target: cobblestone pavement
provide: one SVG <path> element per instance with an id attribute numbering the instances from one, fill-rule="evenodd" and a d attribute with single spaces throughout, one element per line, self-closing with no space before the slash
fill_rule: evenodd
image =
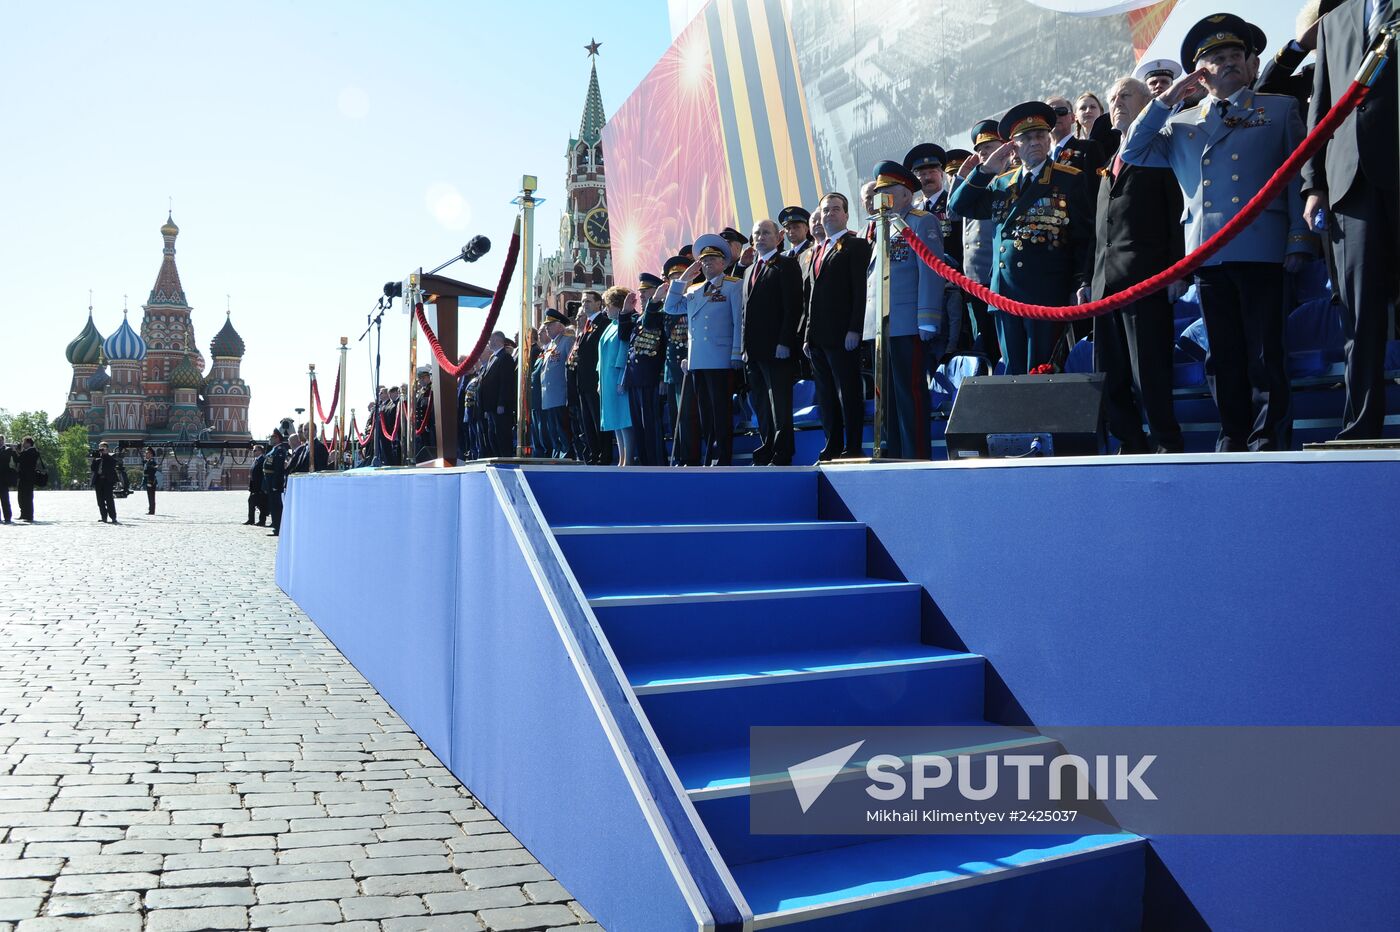
<path id="1" fill-rule="evenodd" d="M 599 930 L 584 910 L 456 780 L 274 582 L 275 539 L 243 524 L 246 496 L 238 493 L 162 494 L 157 516 L 146 518 L 144 496 L 118 501 L 123 526 L 98 524 L 92 493 L 38 493 L 35 526 L 0 526 L 0 932 L 171 932 L 256 929 L 403 932 L 414 930 Z"/>

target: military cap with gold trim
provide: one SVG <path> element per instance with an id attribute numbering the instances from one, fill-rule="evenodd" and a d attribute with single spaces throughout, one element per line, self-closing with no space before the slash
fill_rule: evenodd
<path id="1" fill-rule="evenodd" d="M 725 227 L 718 235 L 728 242 L 743 245 L 747 244 L 749 241 L 748 237 L 731 227 Z"/>
<path id="2" fill-rule="evenodd" d="M 1057 119 L 1054 109 L 1049 105 L 1040 101 L 1028 101 L 1012 107 L 998 123 L 998 133 L 1003 140 L 1012 140 L 1015 136 L 1028 132 L 1038 130 L 1050 131 L 1054 126 Z"/>
<path id="3" fill-rule="evenodd" d="M 945 171 L 951 174 L 955 174 L 961 167 L 965 160 L 973 154 L 969 151 L 964 149 L 951 149 L 947 151 L 944 166 Z"/>
<path id="4" fill-rule="evenodd" d="M 667 259 L 663 265 L 663 274 L 668 276 L 674 271 L 682 271 L 692 263 L 693 259 L 684 255 L 676 255 Z"/>
<path id="5" fill-rule="evenodd" d="M 1216 49 L 1237 45 L 1248 53 L 1258 54 L 1264 50 L 1265 37 L 1262 31 L 1237 15 L 1226 13 L 1219 13 L 1204 18 L 1191 27 L 1187 32 L 1181 47 L 1181 63 L 1187 68 L 1193 68 L 1200 57 Z"/>
<path id="6" fill-rule="evenodd" d="M 702 259 L 708 256 L 720 256 L 726 264 L 732 261 L 731 247 L 722 234 L 705 234 L 696 239 L 695 246 L 697 259 Z"/>
<path id="7" fill-rule="evenodd" d="M 902 161 L 905 168 L 915 172 L 918 168 L 930 167 L 943 168 L 947 158 L 944 148 L 932 143 L 919 143 L 906 153 Z"/>
<path id="8" fill-rule="evenodd" d="M 553 321 L 566 326 L 570 325 L 572 322 L 569 316 L 558 310 L 553 308 L 548 308 L 545 313 L 545 319 L 548 321 Z"/>
<path id="9" fill-rule="evenodd" d="M 810 212 L 801 206 L 788 206 L 783 208 L 778 217 L 779 224 L 784 225 L 795 222 L 810 223 Z"/>
<path id="10" fill-rule="evenodd" d="M 917 192 L 921 190 L 922 185 L 912 171 L 900 163 L 890 160 L 877 162 L 872 171 L 876 190 L 894 186 L 904 186 L 912 192 Z"/>
<path id="11" fill-rule="evenodd" d="M 998 121 L 993 119 L 984 119 L 975 124 L 971 131 L 971 140 L 974 147 L 989 142 L 1005 142 L 1001 135 Z"/>
<path id="12" fill-rule="evenodd" d="M 649 272 L 644 272 L 639 275 L 639 289 L 659 286 L 664 281 L 661 277 Z"/>

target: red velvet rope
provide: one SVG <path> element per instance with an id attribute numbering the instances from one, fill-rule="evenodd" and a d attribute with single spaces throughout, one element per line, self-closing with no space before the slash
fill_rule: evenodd
<path id="1" fill-rule="evenodd" d="M 456 363 L 447 358 L 436 335 L 427 320 L 421 303 L 415 304 L 414 313 L 440 367 L 455 378 L 460 376 L 474 365 L 484 351 L 499 314 L 510 279 L 513 273 L 519 249 L 519 231 L 518 224 L 509 242 L 508 250 L 498 285 L 480 335 L 471 353 Z"/>
<path id="2" fill-rule="evenodd" d="M 392 432 L 386 427 L 382 411 L 378 415 L 380 428 L 385 436 L 387 442 L 393 443 L 397 438 L 401 419 L 400 415 L 401 413 L 402 402 L 394 407 L 395 418 Z"/>
<path id="3" fill-rule="evenodd" d="M 900 232 L 921 260 L 946 280 L 995 308 L 1023 317 L 1045 320 L 1064 321 L 1094 317 L 1117 310 L 1190 275 L 1253 221 L 1275 199 L 1366 96 L 1369 87 L 1354 81 L 1347 90 L 1299 147 L 1281 166 L 1244 208 L 1195 251 L 1163 271 L 1119 293 L 1085 304 L 1073 306 L 1046 306 L 1023 303 L 998 294 L 970 279 L 940 259 L 907 227 Z"/>
<path id="4" fill-rule="evenodd" d="M 423 417 L 415 426 L 415 435 L 425 433 L 433 411 L 433 398 L 429 394 Z"/>
<path id="5" fill-rule="evenodd" d="M 319 384 L 317 379 L 313 377 L 312 382 L 313 397 L 317 412 L 322 424 L 328 424 L 334 416 L 337 408 L 340 394 L 340 374 L 338 369 L 333 393 L 333 400 L 329 414 L 325 413 L 322 408 L 322 403 L 319 393 Z"/>

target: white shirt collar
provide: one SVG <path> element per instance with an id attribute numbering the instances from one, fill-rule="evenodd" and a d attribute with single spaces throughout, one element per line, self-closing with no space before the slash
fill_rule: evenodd
<path id="1" fill-rule="evenodd" d="M 1218 102 L 1223 99 L 1228 101 L 1232 106 L 1238 106 L 1241 97 L 1248 88 L 1247 85 L 1240 88 L 1228 98 L 1220 98 L 1213 94 L 1208 95 L 1208 99 L 1210 107 L 1215 107 Z"/>
<path id="2" fill-rule="evenodd" d="M 829 235 L 824 242 L 827 244 L 833 243 L 844 235 L 850 232 L 848 229 L 843 228 L 833 235 Z"/>
<path id="3" fill-rule="evenodd" d="M 1030 177 L 1037 178 L 1049 160 L 1047 159 L 1033 167 L 1023 165 L 1023 177 Z"/>
<path id="4" fill-rule="evenodd" d="M 766 263 L 779 253 L 779 249 L 773 249 L 766 253 L 761 255 L 758 257 L 759 261 Z"/>

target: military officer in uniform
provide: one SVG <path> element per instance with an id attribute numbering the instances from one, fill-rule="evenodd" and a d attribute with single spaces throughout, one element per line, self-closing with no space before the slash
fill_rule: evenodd
<path id="1" fill-rule="evenodd" d="M 1199 21 L 1186 33 L 1181 59 L 1195 68 L 1145 108 L 1127 135 L 1120 155 L 1127 164 L 1172 168 L 1183 193 L 1187 252 L 1197 249 L 1246 205 L 1302 141 L 1303 125 L 1296 99 L 1253 92 L 1248 86 L 1250 54 L 1262 51 L 1263 34 L 1236 15 L 1218 14 Z M 1304 224 L 1300 182 L 1295 178 L 1282 195 L 1197 272 L 1196 279 L 1209 345 L 1205 368 L 1222 422 L 1216 449 L 1226 451 L 1289 449 L 1291 442 L 1290 386 L 1284 341 L 1284 271 L 1295 272 L 1314 251 L 1314 238 Z M 1199 85 L 1210 93 L 1201 105 L 1174 114 L 1174 109 Z"/>
<path id="2" fill-rule="evenodd" d="M 738 264 L 738 258 L 745 246 L 749 244 L 749 238 L 732 227 L 725 227 L 719 234 L 729 246 L 730 253 L 733 259 L 725 270 L 725 275 L 736 276 L 741 276 L 742 272 Z"/>
<path id="3" fill-rule="evenodd" d="M 639 276 L 636 305 L 641 308 L 641 314 L 633 317 L 628 342 L 623 384 L 627 391 L 629 412 L 637 448 L 633 456 L 634 463 L 646 466 L 665 466 L 662 421 L 662 396 L 665 389 L 662 373 L 667 354 L 666 337 L 668 318 L 663 309 L 663 303 L 655 298 L 657 289 L 664 280 L 653 273 L 645 272 Z"/>
<path id="4" fill-rule="evenodd" d="M 787 206 L 779 213 L 778 222 L 784 232 L 784 237 L 788 245 L 783 251 L 784 255 L 798 257 L 809 252 L 814 241 L 810 226 L 811 214 L 802 206 Z"/>
<path id="5" fill-rule="evenodd" d="M 683 290 L 674 280 L 666 284 L 665 308 L 668 314 L 685 314 L 689 320 L 689 341 L 685 369 L 693 380 L 701 430 L 701 464 L 731 466 L 733 437 L 731 371 L 742 367 L 742 283 L 738 277 L 726 274 L 725 270 L 734 260 L 729 244 L 721 235 L 707 234 L 696 239 L 697 262 L 681 273 L 684 281 L 703 273 L 704 280 Z"/>
<path id="6" fill-rule="evenodd" d="M 949 339 L 949 284 L 916 256 L 903 237 L 890 237 L 889 309 L 885 379 L 884 429 L 887 455 L 894 458 L 930 459 L 929 405 L 926 356 L 941 357 Z M 873 168 L 877 194 L 889 194 L 893 200 L 892 209 L 934 253 L 945 259 L 941 228 L 937 217 L 912 205 L 921 180 L 900 162 L 882 161 Z M 864 338 L 876 339 L 878 310 L 874 301 L 867 300 Z M 878 254 L 873 255 L 868 274 L 871 290 L 879 273 Z"/>
<path id="7" fill-rule="evenodd" d="M 545 312 L 544 330 L 546 338 L 541 352 L 540 384 L 542 424 L 553 458 L 570 459 L 572 438 L 569 418 L 566 363 L 574 344 L 574 337 L 567 333 L 569 318 L 557 309 L 551 308 Z"/>
<path id="8" fill-rule="evenodd" d="M 671 465 L 694 466 L 700 464 L 698 441 L 700 436 L 698 413 L 692 379 L 685 366 L 689 343 L 689 317 L 678 308 L 675 314 L 667 311 L 666 325 L 666 351 L 663 379 L 667 387 L 672 434 Z M 664 263 L 663 274 L 667 282 L 681 280 L 694 259 L 686 256 L 687 246 Z M 658 289 L 653 300 L 665 300 L 660 289 L 668 286 L 664 283 Z"/>
<path id="9" fill-rule="evenodd" d="M 984 286 L 991 287 L 996 223 L 993 219 L 964 218 L 954 212 L 962 221 L 963 269 L 965 275 Z M 985 358 L 991 367 L 1002 357 L 993 313 L 981 299 L 966 294 L 965 301 L 970 311 L 971 337 L 971 351 Z M 987 159 L 1003 144 L 997 120 L 986 119 L 976 124 L 971 131 L 972 152 L 962 156 L 953 187 L 954 192 L 966 181 L 966 177 L 975 167 L 978 161 Z"/>
<path id="10" fill-rule="evenodd" d="M 1013 107 L 999 122 L 998 134 L 1007 140 L 984 160 L 975 153 L 963 165 L 967 180 L 952 194 L 951 209 L 964 218 L 995 220 L 991 291 L 1022 302 L 1054 307 L 1086 302 L 1088 297 L 1095 251 L 1094 208 L 1086 178 L 1079 170 L 1050 159 L 1051 133 L 1057 114 L 1048 104 L 1030 101 Z M 1027 319 L 997 310 L 996 323 L 1007 374 L 1021 374 L 1049 361 L 1055 339 L 1055 326 L 1047 321 Z M 1013 151 L 1022 163 L 1020 168 L 1005 171 Z"/>
<path id="11" fill-rule="evenodd" d="M 263 490 L 266 497 L 267 509 L 270 515 L 272 529 L 269 536 L 279 536 L 283 509 L 283 492 L 285 488 L 286 471 L 290 455 L 288 446 L 281 429 L 274 429 L 270 436 L 271 447 L 262 459 Z"/>

